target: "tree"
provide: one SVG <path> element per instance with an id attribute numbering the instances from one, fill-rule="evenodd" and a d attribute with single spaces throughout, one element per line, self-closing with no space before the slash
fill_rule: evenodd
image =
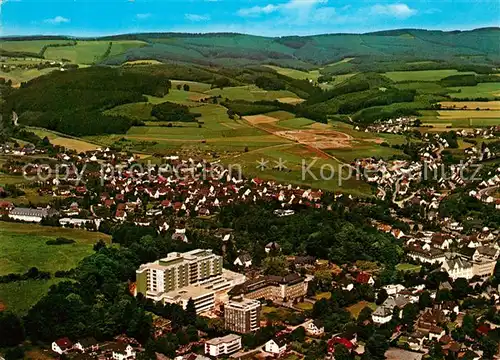
<path id="1" fill-rule="evenodd" d="M 423 291 L 419 297 L 419 299 L 418 306 L 419 304 L 419 309 L 422 310 L 432 305 L 432 300 L 429 292 L 428 291 Z"/>
<path id="2" fill-rule="evenodd" d="M 336 344 L 334 348 L 334 352 L 335 360 L 348 360 L 353 359 L 353 358 L 349 350 L 345 345 L 341 344 Z"/>
<path id="3" fill-rule="evenodd" d="M 462 328 L 464 334 L 469 336 L 471 337 L 475 337 L 476 333 L 476 320 L 474 316 L 469 314 L 466 314 L 463 319 Z"/>
<path id="4" fill-rule="evenodd" d="M 279 255 L 281 256 L 269 256 L 265 258 L 262 265 L 264 274 L 269 275 L 273 275 L 282 276 L 287 274 L 287 267 L 288 263 L 285 256 Z"/>
<path id="5" fill-rule="evenodd" d="M 498 342 L 492 339 L 491 337 L 487 336 L 482 336 L 479 340 L 481 349 L 483 350 L 483 358 L 486 359 L 493 359 L 496 354 L 498 350 L 498 346 L 499 346 Z"/>
<path id="6" fill-rule="evenodd" d="M 186 308 L 186 312 L 185 316 L 186 320 L 186 323 L 190 325 L 195 325 L 197 317 L 196 310 L 194 301 L 191 297 L 188 301 Z"/>
<path id="7" fill-rule="evenodd" d="M 95 252 L 99 252 L 99 250 L 106 247 L 106 242 L 105 244 L 104 240 L 100 239 L 97 243 L 94 244 L 93 249 Z"/>
<path id="8" fill-rule="evenodd" d="M 455 299 L 462 299 L 466 297 L 469 293 L 471 289 L 469 285 L 467 280 L 464 278 L 457 278 L 453 284 L 452 289 L 452 293 Z"/>
<path id="9" fill-rule="evenodd" d="M 414 322 L 418 314 L 418 310 L 415 304 L 411 303 L 409 303 L 403 308 L 402 319 L 402 323 L 408 327 L 408 328 L 412 328 Z"/>
<path id="10" fill-rule="evenodd" d="M 304 341 L 306 334 L 305 328 L 303 326 L 299 326 L 295 330 L 294 329 L 290 335 L 290 340 L 293 341 L 300 342 L 302 343 Z"/>
<path id="11" fill-rule="evenodd" d="M 10 347 L 15 346 L 23 342 L 25 338 L 24 328 L 20 318 L 13 313 L 6 311 L 8 312 L 0 312 L 0 347 Z"/>
<path id="12" fill-rule="evenodd" d="M 387 291 L 384 289 L 382 289 L 378 292 L 376 302 L 377 305 L 381 305 L 388 297 Z"/>
<path id="13" fill-rule="evenodd" d="M 25 351 L 23 347 L 16 346 L 16 347 L 8 349 L 5 353 L 5 360 L 12 360 L 23 359 Z"/>
<path id="14" fill-rule="evenodd" d="M 366 345 L 366 349 L 368 350 L 370 355 L 370 359 L 381 360 L 385 359 L 385 352 L 389 349 L 389 344 L 386 338 L 382 335 L 376 333 L 369 339 Z"/>
<path id="15" fill-rule="evenodd" d="M 183 90 L 186 91 L 190 91 L 190 86 L 188 84 L 184 84 L 183 86 Z"/>
<path id="16" fill-rule="evenodd" d="M 367 306 L 363 308 L 359 314 L 357 319 L 358 323 L 361 323 L 365 321 L 366 320 L 371 320 L 373 311 L 370 307 Z"/>

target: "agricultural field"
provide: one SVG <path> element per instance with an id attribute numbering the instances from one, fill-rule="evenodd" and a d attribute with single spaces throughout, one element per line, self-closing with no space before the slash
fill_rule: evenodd
<path id="1" fill-rule="evenodd" d="M 289 91 L 283 90 L 273 91 L 269 91 L 261 89 L 254 85 L 250 85 L 246 86 L 230 87 L 222 89 L 214 89 L 204 92 L 211 96 L 220 96 L 224 99 L 227 98 L 231 100 L 238 100 L 255 101 L 266 100 L 270 101 L 284 99 L 295 101 L 299 101 L 300 99 L 297 95 Z"/>
<path id="2" fill-rule="evenodd" d="M 39 70 L 37 69 L 22 69 L 18 68 L 7 72 L 0 70 L 0 77 L 12 81 L 14 87 L 18 87 L 22 82 L 26 82 L 38 77 L 45 75 L 57 70 L 56 68 L 47 68 Z"/>
<path id="3" fill-rule="evenodd" d="M 31 131 L 37 135 L 42 138 L 47 137 L 52 144 L 66 147 L 66 148 L 75 150 L 78 152 L 82 152 L 91 151 L 99 148 L 99 145 L 79 139 L 69 137 L 59 133 L 48 130 L 37 128 L 30 128 L 30 132 Z"/>
<path id="4" fill-rule="evenodd" d="M 456 75 L 475 74 L 472 72 L 459 72 L 458 70 L 450 69 L 448 70 L 431 70 L 409 71 L 399 71 L 387 72 L 383 74 L 388 77 L 388 78 L 396 82 L 407 81 L 438 81 L 449 76 Z"/>
<path id="5" fill-rule="evenodd" d="M 79 261 L 93 252 L 93 245 L 100 239 L 110 242 L 110 236 L 100 233 L 74 229 L 47 227 L 41 225 L 5 222 L 0 222 L 0 275 L 4 275 L 10 273 L 21 273 L 26 271 L 32 267 L 36 267 L 44 271 L 54 272 L 60 270 L 68 270 L 76 266 Z M 75 240 L 77 243 L 62 245 L 46 245 L 47 240 L 55 239 L 58 237 L 63 237 Z"/>
<path id="6" fill-rule="evenodd" d="M 315 123 L 314 121 L 306 118 L 291 118 L 293 119 L 288 119 L 279 121 L 277 125 L 287 128 L 300 129 L 306 126 L 311 125 Z"/>
<path id="7" fill-rule="evenodd" d="M 287 68 L 270 65 L 264 65 L 274 70 L 278 73 L 292 78 L 301 80 L 310 79 L 317 82 L 318 76 L 319 78 L 320 74 L 319 70 L 313 70 L 308 72 L 290 68 Z"/>
<path id="8" fill-rule="evenodd" d="M 471 86 L 455 87 L 450 88 L 450 96 L 457 99 L 476 98 L 482 97 L 487 98 L 492 100 L 500 97 L 500 82 L 496 82 L 492 83 L 480 83 L 475 86 Z"/>
<path id="9" fill-rule="evenodd" d="M 192 81 L 172 80 L 171 81 L 172 85 L 172 89 L 176 89 L 178 85 L 182 86 L 186 84 L 190 87 L 189 91 L 200 93 L 211 90 L 211 86 L 210 84 Z"/>
<path id="10" fill-rule="evenodd" d="M 73 63 L 80 64 L 91 64 L 100 61 L 102 56 L 105 55 L 109 45 L 109 41 L 78 41 L 76 46 L 50 47 L 45 51 L 45 59 L 58 60 L 67 59 Z M 125 40 L 127 41 L 113 41 L 109 56 L 117 55 L 125 52 L 128 49 L 144 46 L 147 44 L 141 41 Z"/>
<path id="11" fill-rule="evenodd" d="M 474 101 L 443 101 L 439 103 L 441 105 L 441 109 L 464 109 L 474 110 L 478 109 L 483 110 L 500 110 L 500 101 L 485 101 L 487 102 L 478 101 L 474 102 Z"/>
<path id="12" fill-rule="evenodd" d="M 34 53 L 38 54 L 42 49 L 45 45 L 60 44 L 66 44 L 70 42 L 70 40 L 27 40 L 25 41 L 0 41 L 0 49 L 11 52 L 23 52 Z"/>
<path id="13" fill-rule="evenodd" d="M 157 119 L 151 116 L 151 111 L 153 107 L 153 103 L 145 102 L 143 103 L 132 103 L 120 105 L 108 110 L 102 112 L 106 115 L 115 116 L 121 116 L 136 120 L 147 121 L 153 121 Z"/>

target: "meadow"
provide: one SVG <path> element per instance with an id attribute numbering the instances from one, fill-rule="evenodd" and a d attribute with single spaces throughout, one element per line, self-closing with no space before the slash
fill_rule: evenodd
<path id="1" fill-rule="evenodd" d="M 297 95 L 289 91 L 283 90 L 273 91 L 269 91 L 261 89 L 254 85 L 249 85 L 247 86 L 229 87 L 222 89 L 217 88 L 204 92 L 207 94 L 213 96 L 220 96 L 224 99 L 227 98 L 231 100 L 240 100 L 253 101 L 266 100 L 271 101 L 283 98 L 287 98 L 300 99 Z"/>
<path id="2" fill-rule="evenodd" d="M 494 99 L 500 97 L 500 82 L 495 82 L 491 83 L 480 83 L 475 86 L 471 86 L 455 87 L 450 88 L 450 96 L 458 99 L 475 98 L 482 97 L 490 99 Z"/>
<path id="3" fill-rule="evenodd" d="M 75 46 L 54 47 L 50 47 L 45 51 L 45 59 L 59 60 L 66 59 L 76 64 L 92 64 L 100 61 L 102 56 L 106 53 L 109 45 L 109 41 L 97 40 L 99 41 L 78 41 Z M 125 41 L 112 41 L 111 51 L 108 57 L 118 55 L 125 52 L 129 49 L 145 46 L 146 42 L 127 40 Z"/>
<path id="4" fill-rule="evenodd" d="M 62 146 L 68 149 L 72 149 L 78 152 L 82 152 L 91 151 L 96 149 L 100 147 L 99 145 L 80 139 L 72 137 L 53 131 L 43 129 L 39 128 L 30 128 L 30 130 L 37 135 L 42 138 L 47 137 L 52 144 Z"/>
<path id="5" fill-rule="evenodd" d="M 0 222 L 0 275 L 4 275 L 10 273 L 23 273 L 32 267 L 36 267 L 44 271 L 48 271 L 52 273 L 59 270 L 68 270 L 74 268 L 80 260 L 89 255 L 93 252 L 93 246 L 98 240 L 103 239 L 109 243 L 110 236 L 100 233 L 74 229 L 47 227 L 39 225 L 9 222 Z M 77 243 L 65 245 L 46 245 L 47 240 L 55 239 L 58 237 L 63 237 L 75 240 Z"/>
<path id="6" fill-rule="evenodd" d="M 0 49 L 11 52 L 23 52 L 34 53 L 38 54 L 42 49 L 45 45 L 62 44 L 68 44 L 71 40 L 28 40 L 24 41 L 0 41 Z"/>
<path id="7" fill-rule="evenodd" d="M 295 69 L 276 66 L 270 65 L 264 65 L 274 70 L 280 74 L 283 75 L 296 79 L 302 80 L 309 79 L 316 81 L 320 75 L 320 74 L 319 70 L 305 71 L 303 71 Z"/>
<path id="8" fill-rule="evenodd" d="M 4 284 L 0 284 L 0 303 L 8 310 L 20 315 L 24 314 L 46 294 L 51 286 L 54 285 L 63 280 L 59 278 L 55 278 L 47 280 L 31 280 L 21 281 Z"/>
<path id="9" fill-rule="evenodd" d="M 461 72 L 457 70 L 453 69 L 449 69 L 445 70 L 431 70 L 409 71 L 393 71 L 384 73 L 388 78 L 396 82 L 407 81 L 437 81 L 449 76 L 456 75 L 475 74 L 472 72 Z"/>

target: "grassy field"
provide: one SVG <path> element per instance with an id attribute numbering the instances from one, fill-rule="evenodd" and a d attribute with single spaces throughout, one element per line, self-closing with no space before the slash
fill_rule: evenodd
<path id="1" fill-rule="evenodd" d="M 411 272 L 419 272 L 421 268 L 421 266 L 407 263 L 401 263 L 397 265 L 396 268 L 398 271 Z"/>
<path id="2" fill-rule="evenodd" d="M 203 92 L 207 91 L 211 89 L 211 85 L 206 83 L 197 82 L 191 81 L 175 80 L 171 80 L 172 85 L 172 89 L 177 89 L 177 86 L 180 85 L 182 86 L 186 84 L 190 86 L 190 91 L 197 92 Z"/>
<path id="3" fill-rule="evenodd" d="M 478 109 L 485 110 L 500 110 L 500 101 L 488 101 L 484 102 L 480 101 L 444 101 L 439 103 L 443 109 L 452 108 L 461 109 L 465 107 L 472 110 Z"/>
<path id="4" fill-rule="evenodd" d="M 317 81 L 317 80 L 320 75 L 319 70 L 313 70 L 308 72 L 290 68 L 287 68 L 270 65 L 264 65 L 274 70 L 278 73 L 292 78 L 301 80 L 310 79 Z"/>
<path id="5" fill-rule="evenodd" d="M 290 119 L 282 120 L 278 122 L 278 125 L 283 127 L 295 129 L 299 129 L 312 124 L 316 122 L 315 121 L 305 118 L 292 118 Z"/>
<path id="6" fill-rule="evenodd" d="M 275 118 L 278 120 L 286 120 L 291 119 L 295 117 L 295 114 L 284 111 L 274 111 L 264 114 L 264 115 Z"/>
<path id="7" fill-rule="evenodd" d="M 110 236 L 100 233 L 82 230 L 48 227 L 31 224 L 4 222 L 0 222 L 0 275 L 4 275 L 10 273 L 19 273 L 24 272 L 32 267 L 38 267 L 40 270 L 54 272 L 58 270 L 68 270 L 76 266 L 79 261 L 93 252 L 93 246 L 99 239 L 110 240 Z M 52 245 L 46 245 L 46 241 L 58 237 L 63 237 L 75 240 L 74 244 L 56 246 Z"/>
<path id="8" fill-rule="evenodd" d="M 54 47 L 48 48 L 45 54 L 45 58 L 48 59 L 58 60 L 65 59 L 69 60 L 73 63 L 80 64 L 91 64 L 100 60 L 107 50 L 109 45 L 109 41 L 78 41 L 76 46 Z M 131 48 L 144 46 L 147 44 L 141 41 L 129 40 L 122 41 L 114 41 L 109 56 L 112 56 L 120 54 Z"/>
<path id="9" fill-rule="evenodd" d="M 375 157 L 380 158 L 387 159 L 394 155 L 400 155 L 403 153 L 399 150 L 388 147 L 382 146 L 374 142 L 370 141 L 357 141 L 357 143 L 351 148 L 333 149 L 327 150 L 328 153 L 345 162 L 349 163 L 353 162 L 356 158 L 371 157 Z"/>
<path id="10" fill-rule="evenodd" d="M 84 152 L 94 150 L 98 148 L 99 146 L 95 144 L 78 139 L 61 136 L 62 135 L 52 131 L 35 128 L 31 128 L 30 131 L 43 138 L 47 137 L 52 144 L 55 145 L 63 146 L 69 149 L 73 149 L 79 152 Z"/>
<path id="11" fill-rule="evenodd" d="M 0 302 L 6 306 L 6 309 L 11 311 L 20 315 L 24 314 L 46 294 L 51 286 L 63 280 L 58 278 L 54 278 L 49 280 L 34 280 L 22 281 L 5 284 L 0 284 Z"/>
<path id="12" fill-rule="evenodd" d="M 410 71 L 401 71 L 387 72 L 383 74 L 395 82 L 406 81 L 437 81 L 449 76 L 462 74 L 475 74 L 472 72 L 460 72 L 456 70 L 452 69 L 446 70 L 432 70 Z"/>
<path id="13" fill-rule="evenodd" d="M 69 40 L 28 40 L 24 41 L 0 41 L 0 49 L 7 51 L 14 52 L 20 52 L 39 53 L 44 46 L 54 44 L 66 44 L 70 42 Z"/>
<path id="14" fill-rule="evenodd" d="M 450 88 L 450 96 L 460 99 L 467 98 L 474 98 L 483 97 L 493 99 L 496 97 L 500 97 L 500 82 L 496 83 L 480 83 L 476 86 L 456 87 Z"/>
<path id="15" fill-rule="evenodd" d="M 355 319 L 356 318 L 358 317 L 360 312 L 366 307 L 368 307 L 372 309 L 373 310 L 375 310 L 377 306 L 375 305 L 377 304 L 365 301 L 361 301 L 347 308 L 347 309 Z"/>
<path id="16" fill-rule="evenodd" d="M 0 77 L 4 78 L 12 81 L 14 87 L 18 87 L 22 82 L 26 82 L 56 70 L 55 68 L 48 68 L 39 70 L 37 69 L 26 69 L 19 69 L 12 70 L 8 72 L 0 71 Z"/>
<path id="17" fill-rule="evenodd" d="M 297 95 L 289 91 L 284 90 L 274 91 L 269 91 L 261 89 L 254 85 L 249 85 L 247 86 L 229 87 L 222 89 L 214 89 L 204 92 L 207 94 L 213 96 L 220 96 L 223 98 L 227 98 L 231 100 L 241 100 L 254 101 L 267 100 L 271 101 L 276 100 L 282 98 L 291 98 L 300 99 Z"/>
<path id="18" fill-rule="evenodd" d="M 331 292 L 323 292 L 325 293 L 320 293 L 315 295 L 315 299 L 317 300 L 326 299 L 330 299 L 331 297 Z"/>
<path id="19" fill-rule="evenodd" d="M 106 115 L 115 116 L 122 116 L 137 120 L 147 121 L 157 119 L 151 116 L 151 111 L 153 107 L 153 104 L 144 102 L 145 103 L 132 103 L 120 105 L 108 110 L 102 112 Z"/>

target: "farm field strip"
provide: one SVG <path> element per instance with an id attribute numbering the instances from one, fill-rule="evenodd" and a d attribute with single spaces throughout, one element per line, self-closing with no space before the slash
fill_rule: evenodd
<path id="1" fill-rule="evenodd" d="M 447 69 L 443 70 L 429 70 L 407 71 L 399 71 L 387 72 L 383 74 L 395 82 L 404 81 L 438 81 L 446 77 L 454 75 L 458 75 L 475 74 L 474 72 L 461 72 L 457 70 L 453 69 Z"/>

